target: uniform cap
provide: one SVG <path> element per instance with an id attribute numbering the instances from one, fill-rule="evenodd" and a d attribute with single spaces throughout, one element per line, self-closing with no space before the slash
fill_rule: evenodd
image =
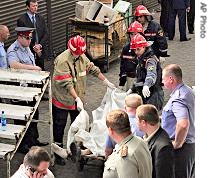
<path id="1" fill-rule="evenodd" d="M 35 29 L 36 28 L 22 27 L 16 27 L 15 30 L 16 31 L 18 35 L 22 35 L 29 36 L 29 34 L 33 32 Z"/>

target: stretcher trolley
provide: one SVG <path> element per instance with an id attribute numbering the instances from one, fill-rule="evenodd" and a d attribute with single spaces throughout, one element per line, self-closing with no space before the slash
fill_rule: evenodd
<path id="1" fill-rule="evenodd" d="M 79 34 L 86 39 L 87 45 L 87 52 L 86 54 L 89 58 L 95 65 L 99 66 L 102 72 L 108 72 L 110 62 L 111 62 L 119 58 L 119 55 L 127 39 L 126 33 L 127 27 L 127 21 L 124 17 L 120 16 L 116 18 L 116 21 L 110 24 L 104 24 L 93 21 L 86 21 L 76 20 L 71 18 L 67 21 L 66 26 L 66 43 L 67 43 L 70 37 L 75 34 Z"/>
<path id="2" fill-rule="evenodd" d="M 5 115 L 7 121 L 6 130 L 0 130 L 0 159 L 5 159 L 7 166 L 7 177 L 10 178 L 10 163 L 18 148 L 31 122 L 38 122 L 45 123 L 50 125 L 50 138 L 52 143 L 52 133 L 51 100 L 49 99 L 49 119 L 45 121 L 41 120 L 33 120 L 33 117 L 40 103 L 42 97 L 47 88 L 49 92 L 49 98 L 51 97 L 51 90 L 50 73 L 43 71 L 18 70 L 13 69 L 9 69 L 5 70 L 1 69 L 0 72 L 0 112 L 4 111 Z M 35 106 L 30 106 L 14 105 L 14 101 L 35 101 Z M 18 120 L 26 121 L 24 125 L 16 125 L 12 122 L 17 119 Z"/>

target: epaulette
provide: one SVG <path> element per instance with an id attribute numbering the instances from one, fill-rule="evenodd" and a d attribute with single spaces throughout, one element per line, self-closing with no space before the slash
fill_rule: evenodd
<path id="1" fill-rule="evenodd" d="M 123 145 L 121 149 L 121 157 L 126 157 L 128 154 L 128 146 L 127 145 Z"/>
<path id="2" fill-rule="evenodd" d="M 16 51 L 20 48 L 17 46 L 16 46 L 14 47 L 14 51 Z"/>

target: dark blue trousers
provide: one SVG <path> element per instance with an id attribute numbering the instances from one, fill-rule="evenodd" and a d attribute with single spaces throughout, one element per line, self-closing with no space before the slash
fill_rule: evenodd
<path id="1" fill-rule="evenodd" d="M 168 34 L 169 40 L 173 40 L 175 35 L 175 28 L 176 16 L 178 15 L 179 24 L 180 40 L 183 41 L 187 39 L 186 32 L 186 9 L 170 9 L 169 12 Z"/>
<path id="2" fill-rule="evenodd" d="M 56 142 L 62 144 L 63 144 L 63 139 L 64 131 L 67 121 L 68 114 L 70 114 L 71 122 L 71 123 L 75 120 L 79 113 L 79 111 L 77 110 L 69 110 L 61 109 L 53 105 L 52 106 L 53 123 L 53 132 L 54 142 Z"/>
<path id="3" fill-rule="evenodd" d="M 182 148 L 175 150 L 175 178 L 191 178 L 192 175 L 194 170 L 195 162 L 195 145 L 193 142 L 192 144 L 184 143 L 182 147 Z"/>

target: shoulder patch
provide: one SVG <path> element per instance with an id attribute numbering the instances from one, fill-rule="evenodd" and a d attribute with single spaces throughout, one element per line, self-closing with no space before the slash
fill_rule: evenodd
<path id="1" fill-rule="evenodd" d="M 160 36 L 164 36 L 163 30 L 159 30 L 161 31 L 158 31 L 158 35 Z"/>
<path id="2" fill-rule="evenodd" d="M 127 145 L 123 145 L 121 151 L 121 157 L 126 157 L 128 154 L 128 146 Z"/>
<path id="3" fill-rule="evenodd" d="M 154 70 L 154 66 L 149 66 L 148 69 L 150 71 Z"/>

